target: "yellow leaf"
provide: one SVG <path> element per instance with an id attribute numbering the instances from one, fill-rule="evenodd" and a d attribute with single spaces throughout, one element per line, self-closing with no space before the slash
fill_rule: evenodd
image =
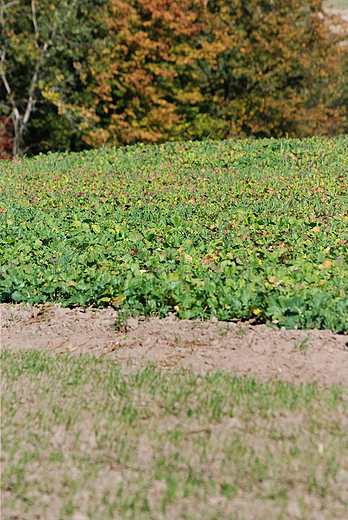
<path id="1" fill-rule="evenodd" d="M 262 261 L 261 258 L 258 262 L 259 265 L 262 265 Z"/>
<path id="2" fill-rule="evenodd" d="M 326 280 L 325 279 L 321 279 L 319 283 L 319 285 L 324 285 Z"/>
<path id="3" fill-rule="evenodd" d="M 321 265 L 320 263 L 319 267 L 321 269 L 329 268 L 332 264 L 332 261 L 328 260 L 324 261 Z"/>
<path id="4" fill-rule="evenodd" d="M 66 281 L 66 287 L 72 287 L 70 286 L 76 287 L 77 285 L 78 284 L 74 281 Z"/>
<path id="5" fill-rule="evenodd" d="M 261 309 L 255 308 L 253 310 L 253 314 L 257 315 L 256 316 L 262 312 Z"/>

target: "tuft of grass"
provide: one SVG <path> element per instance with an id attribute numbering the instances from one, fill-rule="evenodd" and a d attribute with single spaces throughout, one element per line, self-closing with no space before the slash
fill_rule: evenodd
<path id="1" fill-rule="evenodd" d="M 294 342 L 294 348 L 295 350 L 299 350 L 302 353 L 300 354 L 306 355 L 307 347 L 307 343 L 309 339 L 309 336 L 306 337 L 306 338 L 300 341 L 300 340 Z"/>
<path id="2" fill-rule="evenodd" d="M 58 355 L 36 351 L 13 352 L 4 348 L 1 353 L 2 381 L 2 518 L 71 518 L 77 513 L 91 519 L 235 519 L 284 519 L 295 515 L 299 518 L 347 518 L 348 439 L 346 432 L 348 417 L 348 389 L 341 387 L 320 388 L 316 385 L 298 386 L 276 382 L 261 383 L 253 379 L 239 379 L 232 374 L 215 372 L 199 375 L 183 369 L 168 371 L 149 365 L 139 368 L 133 366 L 121 367 L 105 357 Z"/>

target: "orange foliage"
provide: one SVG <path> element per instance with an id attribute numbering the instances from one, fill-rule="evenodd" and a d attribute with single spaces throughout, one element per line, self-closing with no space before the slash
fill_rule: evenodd
<path id="1" fill-rule="evenodd" d="M 320 133 L 329 135 L 343 131 L 346 124 L 346 109 L 339 101 L 343 85 L 341 51 L 337 44 L 340 37 L 331 30 L 335 20 L 328 17 L 322 9 L 322 0 L 279 0 L 275 3 L 270 0 L 218 0 L 214 1 L 194 0 L 110 0 L 104 21 L 110 33 L 100 57 L 89 64 L 93 78 L 90 87 L 94 92 L 94 101 L 97 108 L 95 120 L 96 128 L 83 137 L 91 146 L 99 146 L 105 141 L 111 144 L 129 144 L 137 141 L 154 142 L 172 139 L 199 139 L 206 135 L 216 138 L 255 136 L 307 136 Z"/>
<path id="2" fill-rule="evenodd" d="M 76 0 L 76 10 L 72 12 L 68 0 L 37 2 L 36 15 L 40 29 L 37 33 L 30 17 L 35 3 L 15 3 L 6 11 L 9 27 L 6 49 L 6 75 L 14 90 L 12 102 L 0 80 L 0 97 L 6 98 L 6 113 L 10 113 L 15 99 L 21 114 L 25 113 L 31 91 L 31 120 L 23 136 L 23 149 L 37 150 L 73 146 L 78 149 L 84 146 L 98 147 L 105 143 L 112 145 L 127 145 L 138 141 L 149 142 L 210 138 L 225 139 L 235 137 L 303 137 L 318 134 L 330 135 L 347 131 L 348 79 L 348 47 L 338 45 L 346 37 L 333 30 L 333 26 L 342 24 L 339 20 L 327 15 L 320 0 L 109 0 L 90 3 L 86 0 Z M 6 128 L 0 136 L 3 150 L 10 151 L 11 140 Z M 36 74 L 38 78 L 34 90 L 31 86 Z"/>
<path id="3" fill-rule="evenodd" d="M 193 9 L 194 2 L 187 0 L 140 0 L 136 1 L 110 0 L 108 16 L 105 21 L 109 30 L 109 40 L 103 51 L 101 59 L 95 61 L 91 66 L 95 84 L 94 90 L 98 116 L 96 120 L 99 128 L 84 138 L 88 143 L 99 146 L 104 139 L 113 144 L 126 144 L 138 141 L 156 142 L 180 135 L 180 114 L 178 110 L 178 98 L 186 95 L 200 99 L 196 92 L 191 92 L 190 81 L 199 54 L 192 44 L 202 31 L 202 25 L 197 23 L 197 13 Z M 185 73 L 189 84 L 185 86 Z"/>

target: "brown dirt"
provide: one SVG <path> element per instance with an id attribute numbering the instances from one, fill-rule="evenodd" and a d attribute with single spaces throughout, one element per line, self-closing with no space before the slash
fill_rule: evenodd
<path id="1" fill-rule="evenodd" d="M 190 367 L 199 372 L 220 368 L 242 376 L 254 376 L 260 380 L 277 379 L 287 382 L 304 383 L 316 382 L 321 385 L 348 384 L 348 336 L 336 334 L 326 330 L 286 330 L 248 323 L 233 323 L 219 322 L 215 319 L 210 322 L 179 320 L 172 314 L 163 319 L 155 318 L 129 318 L 123 325 L 123 332 L 118 332 L 115 326 L 118 312 L 111 308 L 97 311 L 79 308 L 62 308 L 59 304 L 34 307 L 15 305 L 1 304 L 1 345 L 14 349 L 35 348 L 61 353 L 68 352 L 106 355 L 120 362 L 131 360 L 136 365 L 150 361 L 167 368 L 178 366 Z"/>

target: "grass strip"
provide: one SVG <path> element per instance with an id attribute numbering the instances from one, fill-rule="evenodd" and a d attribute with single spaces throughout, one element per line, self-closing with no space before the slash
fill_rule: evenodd
<path id="1" fill-rule="evenodd" d="M 107 358 L 53 354 L 30 350 L 16 353 L 4 348 L 1 353 L 2 383 L 2 468 L 3 518 L 97 519 L 230 519 L 261 520 L 293 518 L 347 518 L 348 508 L 347 484 L 348 480 L 348 389 L 343 387 L 319 388 L 315 385 L 298 386 L 276 382 L 260 383 L 252 379 L 240 379 L 231 374 L 215 371 L 202 376 L 186 370 L 167 371 L 153 366 L 122 368 Z"/>

